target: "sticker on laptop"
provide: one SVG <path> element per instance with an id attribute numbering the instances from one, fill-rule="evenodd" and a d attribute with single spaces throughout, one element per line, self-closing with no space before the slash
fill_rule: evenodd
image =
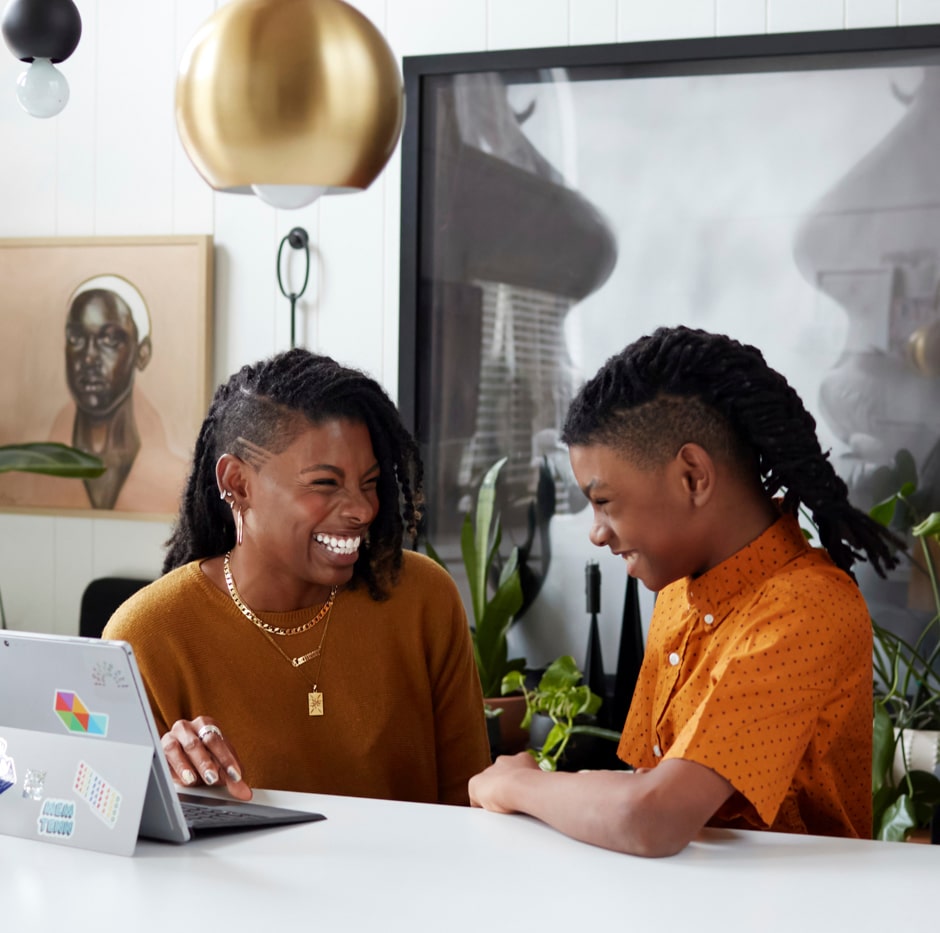
<path id="1" fill-rule="evenodd" d="M 109 717 L 106 713 L 94 713 L 89 711 L 76 692 L 64 690 L 56 690 L 54 708 L 60 719 L 70 732 L 102 737 L 107 736 Z"/>
<path id="2" fill-rule="evenodd" d="M 16 774 L 14 759 L 6 754 L 7 743 L 5 739 L 0 738 L 0 794 L 4 793 L 8 789 L 16 784 Z"/>
<path id="3" fill-rule="evenodd" d="M 92 681 L 96 687 L 107 687 L 109 686 L 121 689 L 125 689 L 129 687 L 129 682 L 123 670 L 111 662 L 102 660 L 95 663 L 92 669 Z"/>
<path id="4" fill-rule="evenodd" d="M 72 789 L 88 804 L 94 814 L 106 824 L 109 828 L 113 828 L 118 819 L 121 802 L 121 794 L 89 765 L 83 761 L 79 761 Z"/>
<path id="5" fill-rule="evenodd" d="M 73 835 L 75 827 L 75 801 L 50 798 L 44 801 L 37 820 L 38 834 L 43 837 L 60 838 L 69 838 Z"/>
<path id="6" fill-rule="evenodd" d="M 23 780 L 22 797 L 38 801 L 42 799 L 44 791 L 44 784 L 46 776 L 46 770 L 31 769 L 27 769 Z"/>

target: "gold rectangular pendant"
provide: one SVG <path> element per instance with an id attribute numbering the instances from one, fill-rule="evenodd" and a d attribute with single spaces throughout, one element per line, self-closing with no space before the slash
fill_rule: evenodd
<path id="1" fill-rule="evenodd" d="M 308 716 L 323 716 L 323 694 L 315 691 L 308 693 Z"/>

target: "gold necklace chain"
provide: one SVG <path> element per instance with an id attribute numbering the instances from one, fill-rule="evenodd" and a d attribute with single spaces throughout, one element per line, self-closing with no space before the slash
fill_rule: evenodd
<path id="1" fill-rule="evenodd" d="M 232 600 L 246 618 L 264 631 L 279 636 L 288 636 L 300 634 L 307 631 L 315 626 L 330 612 L 338 590 L 337 586 L 332 587 L 328 599 L 314 617 L 297 627 L 285 629 L 268 624 L 258 617 L 242 600 L 235 585 L 230 565 L 230 551 L 224 556 L 223 569 L 226 584 Z"/>
<path id="2" fill-rule="evenodd" d="M 308 715 L 312 717 L 324 715 L 323 694 L 317 690 L 318 682 L 323 659 L 323 653 L 333 606 L 338 588 L 334 586 L 327 601 L 314 619 L 295 630 L 286 630 L 268 625 L 258 618 L 240 599 L 231 573 L 229 554 L 225 554 L 224 573 L 230 596 L 235 604 L 249 620 L 255 624 L 269 643 L 297 672 L 307 682 L 305 676 L 297 669 L 310 660 L 318 658 L 317 670 L 308 697 Z M 318 647 L 303 655 L 292 658 L 283 650 L 269 633 L 280 634 L 294 634 L 307 630 L 320 621 L 326 615 L 323 632 Z"/>
<path id="3" fill-rule="evenodd" d="M 308 694 L 308 716 L 322 716 L 324 712 L 323 694 L 317 690 L 318 682 L 323 659 L 323 651 L 327 635 L 331 613 L 327 617 L 320 643 L 316 649 L 308 654 L 297 658 L 291 658 L 263 628 L 261 632 L 266 639 L 291 665 L 295 669 L 299 668 L 303 663 L 315 657 L 319 659 L 315 676 Z M 307 682 L 302 673 L 298 669 L 298 674 Z"/>

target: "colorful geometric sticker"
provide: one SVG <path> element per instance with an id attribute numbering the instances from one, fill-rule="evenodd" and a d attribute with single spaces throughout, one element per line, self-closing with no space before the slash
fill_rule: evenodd
<path id="1" fill-rule="evenodd" d="M 84 704 L 76 693 L 70 691 L 56 690 L 54 708 L 60 719 L 69 731 L 98 736 L 107 736 L 109 716 L 103 713 L 91 713 Z"/>
<path id="2" fill-rule="evenodd" d="M 93 813 L 111 828 L 116 824 L 119 814 L 121 799 L 121 794 L 117 791 L 89 765 L 83 761 L 79 761 L 72 789 L 91 807 Z"/>

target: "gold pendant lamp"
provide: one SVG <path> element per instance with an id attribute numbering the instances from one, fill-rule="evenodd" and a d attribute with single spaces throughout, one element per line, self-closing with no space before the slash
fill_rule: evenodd
<path id="1" fill-rule="evenodd" d="M 404 117 L 404 92 L 398 64 L 383 36 L 365 16 L 341 0 L 234 0 L 218 9 L 197 31 L 183 54 L 176 86 L 176 122 L 183 146 L 201 176 L 216 190 L 255 194 L 277 207 L 294 208 L 308 204 L 321 194 L 357 191 L 368 187 L 386 164 L 398 142 Z"/>

